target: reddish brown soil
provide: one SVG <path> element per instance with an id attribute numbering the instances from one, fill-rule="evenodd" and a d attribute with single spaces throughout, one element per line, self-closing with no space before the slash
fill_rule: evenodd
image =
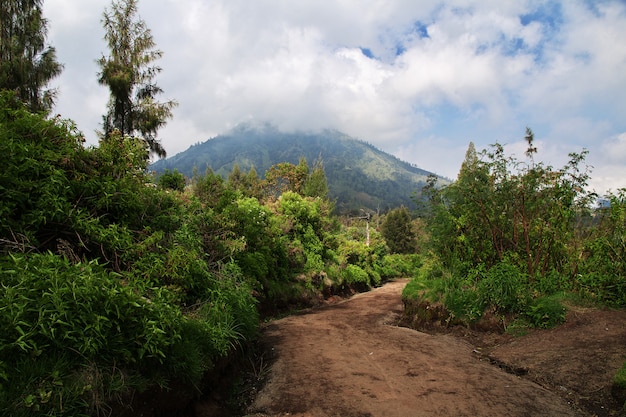
<path id="1" fill-rule="evenodd" d="M 269 370 L 268 381 L 249 409 L 249 415 L 311 417 L 340 416 L 567 416 L 618 415 L 620 408 L 610 395 L 612 377 L 626 358 L 626 313 L 619 311 L 575 310 L 570 312 L 566 324 L 555 329 L 536 331 L 518 337 L 457 329 L 447 334 L 430 334 L 395 326 L 404 309 L 399 295 L 407 281 L 397 281 L 347 300 L 268 323 L 263 328 L 263 341 L 272 350 L 276 360 Z"/>

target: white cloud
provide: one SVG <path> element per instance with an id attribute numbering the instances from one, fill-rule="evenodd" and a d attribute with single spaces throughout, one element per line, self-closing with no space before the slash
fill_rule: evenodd
<path id="1" fill-rule="evenodd" d="M 604 139 L 598 140 L 599 144 L 597 152 L 592 154 L 589 159 L 593 169 L 590 183 L 591 187 L 601 194 L 608 190 L 614 192 L 621 188 L 626 188 L 626 150 L 626 131 Z"/>
<path id="2" fill-rule="evenodd" d="M 444 3 L 434 0 L 346 0 L 339 2 L 322 1 L 240 0 L 144 0 L 139 3 L 140 14 L 152 31 L 158 48 L 164 51 L 158 82 L 165 92 L 163 99 L 177 99 L 175 117 L 159 135 L 171 155 L 245 121 L 268 121 L 286 129 L 335 128 L 368 141 L 404 159 L 448 176 L 455 176 L 470 139 L 479 149 L 497 141 L 515 143 L 522 139 L 526 124 L 535 130 L 537 140 L 546 144 L 546 159 L 560 160 L 584 147 L 590 149 L 590 158 L 601 160 L 602 148 L 626 129 L 626 4 L 617 0 L 592 3 L 579 1 L 547 2 L 543 1 L 453 0 Z M 98 128 L 107 98 L 106 89 L 97 85 L 95 60 L 106 51 L 100 19 L 108 0 L 45 0 L 51 40 L 66 68 L 56 83 L 62 88 L 57 111 L 76 120 L 87 135 Z M 626 159 L 617 153 L 611 167 L 626 166 Z M 359 48 L 367 48 L 369 57 Z"/>
<path id="3" fill-rule="evenodd" d="M 606 162 L 623 164 L 626 160 L 626 132 L 625 132 L 608 139 L 602 143 L 601 149 L 606 158 Z"/>

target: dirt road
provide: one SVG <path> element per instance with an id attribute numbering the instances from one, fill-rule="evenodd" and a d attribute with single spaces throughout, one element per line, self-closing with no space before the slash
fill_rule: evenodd
<path id="1" fill-rule="evenodd" d="M 474 416 L 582 416 L 587 415 L 556 393 L 523 378 L 507 373 L 483 358 L 465 339 L 449 335 L 431 335 L 393 325 L 403 308 L 400 295 L 406 281 L 397 281 L 339 303 L 267 323 L 263 330 L 265 342 L 274 349 L 276 360 L 271 369 L 267 385 L 259 392 L 249 411 L 251 415 L 262 416 L 321 417 L 332 416 L 351 417 Z"/>

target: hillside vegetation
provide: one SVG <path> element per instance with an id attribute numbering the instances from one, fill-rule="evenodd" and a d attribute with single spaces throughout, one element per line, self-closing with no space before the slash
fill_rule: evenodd
<path id="1" fill-rule="evenodd" d="M 270 168 L 263 181 L 250 173 L 229 176 L 229 181 L 216 174 L 196 175 L 186 188 L 181 173 L 169 172 L 160 177 L 158 186 L 146 172 L 149 151 L 145 141 L 113 131 L 95 147 L 85 147 L 83 138 L 71 121 L 30 113 L 10 92 L 0 94 L 0 151 L 5 159 L 0 181 L 0 409 L 9 416 L 68 416 L 131 415 L 141 392 L 171 398 L 169 408 L 183 408 L 197 396 L 214 390 L 216 366 L 255 340 L 260 316 L 320 302 L 327 295 L 365 290 L 392 277 L 408 275 L 416 266 L 417 259 L 391 254 L 380 234 L 373 227 L 366 243 L 366 220 L 342 223 L 332 214 L 323 169 L 310 169 L 303 158 L 297 165 L 285 163 Z"/>
<path id="2" fill-rule="evenodd" d="M 564 322 L 567 303 L 584 300 L 616 307 L 626 307 L 626 197 L 624 189 L 606 197 L 607 204 L 594 208 L 597 195 L 586 190 L 590 172 L 585 163 L 586 151 L 570 154 L 569 162 L 560 169 L 535 161 L 534 135 L 529 128 L 526 133 L 528 148 L 525 161 L 506 154 L 502 145 L 497 144 L 479 153 L 470 145 L 456 182 L 440 189 L 430 188 L 428 231 L 430 236 L 428 257 L 418 275 L 406 288 L 404 295 L 408 313 L 416 326 L 485 325 L 502 330 L 532 326 L 551 327 Z"/>
<path id="3" fill-rule="evenodd" d="M 0 150 L 6 161 L 0 179 L 0 408 L 12 416 L 61 416 L 132 415 L 141 398 L 166 398 L 172 413 L 217 388 L 220 368 L 234 354 L 244 352 L 257 335 L 261 317 L 319 303 L 333 294 L 353 294 L 399 276 L 414 277 L 403 293 L 407 317 L 415 326 L 488 326 L 499 331 L 553 326 L 563 321 L 568 303 L 584 301 L 617 307 L 626 305 L 625 236 L 626 201 L 623 190 L 607 197 L 610 204 L 593 208 L 594 194 L 584 191 L 589 174 L 584 165 L 585 152 L 571 154 L 569 163 L 558 169 L 535 162 L 532 132 L 527 132 L 529 148 L 525 162 L 506 155 L 500 145 L 478 153 L 470 146 L 457 181 L 439 188 L 431 175 L 422 191 L 428 203 L 422 210 L 423 218 L 414 218 L 407 207 L 395 208 L 383 216 L 335 217 L 324 166 L 300 157 L 297 163 L 283 162 L 270 166 L 261 178 L 253 168 L 245 170 L 234 164 L 225 178 L 214 171 L 195 172 L 187 182 L 181 172 L 166 170 L 157 178 L 147 173 L 149 147 L 141 139 L 112 132 L 95 147 L 85 147 L 82 136 L 71 121 L 31 113 L 9 92 L 0 94 Z"/>
<path id="4" fill-rule="evenodd" d="M 256 127 L 242 125 L 227 133 L 193 146 L 187 150 L 167 159 L 158 161 L 149 167 L 159 173 L 166 169 L 177 170 L 191 179 L 194 169 L 202 173 L 208 168 L 225 179 L 237 165 L 244 172 L 253 168 L 262 176 L 273 165 L 285 162 L 296 164 L 303 157 L 312 164 L 321 163 L 328 179 L 329 197 L 336 202 L 336 209 L 341 213 L 359 213 L 362 209 L 368 211 L 384 211 L 404 205 L 412 205 L 411 197 L 426 184 L 428 176 L 433 174 L 413 166 L 362 141 L 357 140 L 339 132 L 328 130 L 318 133 L 284 133 L 270 126 Z M 441 185 L 448 182 L 440 178 Z"/>

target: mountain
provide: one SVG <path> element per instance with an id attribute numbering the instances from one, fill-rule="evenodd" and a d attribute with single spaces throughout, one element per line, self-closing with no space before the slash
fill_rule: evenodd
<path id="1" fill-rule="evenodd" d="M 328 183 L 330 198 L 336 201 L 337 211 L 341 213 L 357 213 L 363 210 L 382 212 L 403 205 L 412 209 L 416 206 L 410 197 L 425 185 L 430 172 L 418 168 L 370 145 L 334 130 L 327 130 L 317 133 L 284 133 L 271 126 L 256 127 L 241 125 L 227 133 L 192 146 L 187 150 L 169 158 L 155 162 L 149 168 L 159 173 L 167 169 L 172 170 L 176 169 L 191 178 L 195 167 L 200 175 L 208 168 L 226 178 L 236 163 L 243 173 L 254 167 L 259 176 L 263 176 L 267 169 L 276 163 L 287 162 L 298 164 L 300 158 L 304 156 L 311 168 L 318 160 L 323 163 Z"/>

